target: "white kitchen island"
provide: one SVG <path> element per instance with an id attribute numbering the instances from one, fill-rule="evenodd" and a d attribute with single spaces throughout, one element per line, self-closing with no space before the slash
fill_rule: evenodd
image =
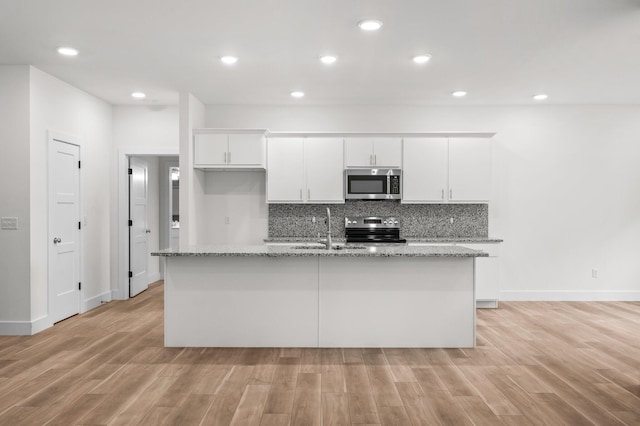
<path id="1" fill-rule="evenodd" d="M 294 246 L 216 246 L 179 250 L 164 250 L 153 255 L 165 256 L 165 346 L 174 347 L 473 347 L 475 343 L 475 304 L 474 271 L 475 257 L 487 255 L 482 252 L 455 246 L 409 247 L 379 247 L 332 250 L 301 248 Z"/>

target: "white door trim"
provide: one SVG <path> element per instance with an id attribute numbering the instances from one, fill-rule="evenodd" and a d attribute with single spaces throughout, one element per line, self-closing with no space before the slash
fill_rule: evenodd
<path id="1" fill-rule="evenodd" d="M 112 280 L 111 291 L 113 300 L 125 300 L 129 298 L 129 285 L 128 270 L 129 248 L 128 223 L 128 202 L 129 198 L 128 177 L 127 173 L 129 156 L 179 156 L 179 147 L 172 148 L 162 147 L 148 147 L 126 146 L 118 148 L 117 158 L 118 157 L 116 174 L 117 178 L 117 239 L 116 251 L 117 253 L 117 269 Z"/>
<path id="2" fill-rule="evenodd" d="M 52 212 L 50 205 L 52 197 L 53 186 L 50 177 L 51 166 L 50 162 L 54 144 L 57 141 L 73 145 L 78 147 L 78 158 L 82 159 L 82 150 L 79 138 L 73 135 L 47 129 L 47 147 L 48 151 L 47 166 L 47 178 L 48 182 L 47 195 L 47 240 L 51 234 Z M 51 287 L 52 283 L 51 269 L 52 253 L 52 249 L 48 240 L 47 258 L 47 327 L 42 323 L 43 318 L 38 319 L 40 329 L 44 329 L 54 325 L 52 320 L 54 291 Z M 83 257 L 84 237 L 83 232 L 80 232 L 78 243 L 79 281 L 84 283 L 84 266 Z M 82 189 L 82 173 L 79 173 L 78 192 L 78 200 L 79 218 L 83 218 Z M 84 291 L 81 287 L 78 302 L 78 312 L 83 314 L 82 305 Z"/>

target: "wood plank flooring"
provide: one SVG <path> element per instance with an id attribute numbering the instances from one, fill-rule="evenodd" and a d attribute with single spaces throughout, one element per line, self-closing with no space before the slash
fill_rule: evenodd
<path id="1" fill-rule="evenodd" d="M 161 281 L 132 300 L 112 302 L 62 322 L 34 336 L 0 336 L 0 425 L 353 425 L 640 425 L 640 303 L 624 302 L 521 302 L 501 303 L 499 310 L 477 310 L 477 347 L 473 349 L 427 349 L 163 348 L 163 287 Z"/>

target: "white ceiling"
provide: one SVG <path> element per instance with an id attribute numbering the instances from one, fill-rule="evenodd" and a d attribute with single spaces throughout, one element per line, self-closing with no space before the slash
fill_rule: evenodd
<path id="1" fill-rule="evenodd" d="M 0 64 L 30 64 L 113 104 L 176 104 L 179 91 L 190 91 L 206 104 L 531 104 L 534 93 L 549 93 L 548 104 L 640 104 L 640 0 L 214 0 L 0 0 Z M 362 18 L 377 18 L 385 23 L 377 33 L 365 33 L 356 26 Z M 61 57 L 55 49 L 66 44 L 81 50 L 76 58 Z M 432 61 L 420 67 L 410 60 L 419 53 L 431 53 Z M 340 58 L 332 67 L 321 64 L 318 57 L 331 52 Z M 238 55 L 238 63 L 230 67 L 220 63 L 219 56 Z M 141 102 L 130 98 L 131 91 L 145 91 L 149 97 Z M 288 94 L 294 90 L 303 90 L 307 96 L 297 101 Z M 450 97 L 453 90 L 467 90 L 467 97 L 460 99 Z"/>

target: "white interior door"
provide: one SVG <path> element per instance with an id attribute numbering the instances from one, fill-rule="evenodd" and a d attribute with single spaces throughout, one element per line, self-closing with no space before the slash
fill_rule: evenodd
<path id="1" fill-rule="evenodd" d="M 129 288 L 129 296 L 133 297 L 148 288 L 148 259 L 149 255 L 148 242 L 148 235 L 150 232 L 148 225 L 148 163 L 143 159 L 136 157 L 130 157 L 129 164 L 130 175 L 129 173 L 129 193 L 129 269 L 130 273 Z"/>
<path id="2" fill-rule="evenodd" d="M 51 297 L 51 316 L 54 323 L 79 313 L 80 309 L 80 167 L 79 159 L 81 150 L 78 145 L 66 143 L 54 137 L 50 141 L 49 168 L 50 195 L 49 202 L 50 219 L 49 230 L 49 285 Z"/>

